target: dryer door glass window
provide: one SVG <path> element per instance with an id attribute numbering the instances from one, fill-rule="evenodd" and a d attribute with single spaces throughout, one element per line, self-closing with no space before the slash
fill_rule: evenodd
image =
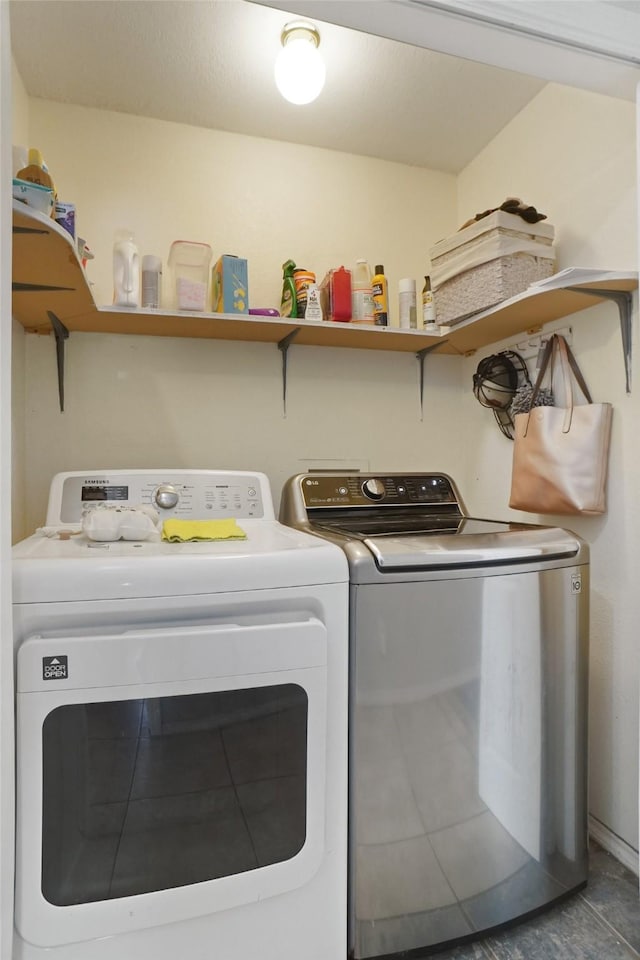
<path id="1" fill-rule="evenodd" d="M 63 705 L 47 715 L 43 725 L 43 778 L 42 893 L 50 903 L 60 906 L 113 899 L 192 884 L 242 873 L 290 859 L 301 850 L 306 838 L 307 742 L 308 701 L 306 692 L 295 683 L 191 695 Z"/>

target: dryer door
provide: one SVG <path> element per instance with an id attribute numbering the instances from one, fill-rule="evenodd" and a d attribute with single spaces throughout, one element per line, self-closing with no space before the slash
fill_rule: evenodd
<path id="1" fill-rule="evenodd" d="M 277 623 L 212 625 L 136 630 L 93 636 L 32 637 L 21 646 L 18 657 L 17 733 L 17 928 L 26 941 L 45 947 L 100 937 L 202 915 L 263 899 L 304 884 L 318 870 L 324 851 L 326 684 L 327 631 L 320 620 L 295 616 Z"/>

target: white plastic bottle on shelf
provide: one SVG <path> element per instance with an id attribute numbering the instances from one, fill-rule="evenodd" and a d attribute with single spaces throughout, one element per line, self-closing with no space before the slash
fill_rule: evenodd
<path id="1" fill-rule="evenodd" d="M 358 259 L 352 274 L 352 322 L 367 323 L 374 324 L 374 305 L 371 272 L 368 262 L 363 259 Z"/>
<path id="2" fill-rule="evenodd" d="M 133 233 L 127 230 L 122 230 L 116 234 L 113 251 L 114 305 L 126 307 L 138 307 L 140 303 L 140 271 L 139 254 L 134 238 Z"/>
<path id="3" fill-rule="evenodd" d="M 141 304 L 143 308 L 159 308 L 161 304 L 162 262 L 160 257 L 152 255 L 146 255 L 142 257 L 141 289 L 142 293 Z"/>
<path id="4" fill-rule="evenodd" d="M 320 292 L 317 284 L 313 283 L 308 285 L 306 292 L 306 305 L 304 319 L 312 321 L 323 321 L 323 315 L 320 296 Z"/>
<path id="5" fill-rule="evenodd" d="M 403 329 L 417 329 L 416 301 L 416 284 L 414 279 L 410 278 L 404 278 L 399 281 L 399 326 Z"/>

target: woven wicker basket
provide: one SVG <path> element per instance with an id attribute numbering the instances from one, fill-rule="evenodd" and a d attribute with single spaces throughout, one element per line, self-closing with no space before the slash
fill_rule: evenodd
<path id="1" fill-rule="evenodd" d="M 555 268 L 555 253 L 553 246 L 554 227 L 546 223 L 526 224 L 520 217 L 499 211 L 473 224 L 435 246 L 430 252 L 432 268 L 431 275 L 436 311 L 436 319 L 439 324 L 453 324 L 494 306 L 526 290 L 529 284 L 553 275 Z M 494 256 L 502 250 L 509 250 L 504 255 Z"/>

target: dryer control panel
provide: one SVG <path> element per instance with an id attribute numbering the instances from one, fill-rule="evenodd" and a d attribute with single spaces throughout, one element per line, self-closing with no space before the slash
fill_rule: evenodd
<path id="1" fill-rule="evenodd" d="M 337 475 L 307 474 L 300 478 L 300 487 L 306 508 L 367 507 L 375 505 L 381 508 L 402 506 L 457 505 L 459 501 L 452 480 L 445 474 L 359 474 Z"/>
<path id="2" fill-rule="evenodd" d="M 107 471 L 92 473 L 71 472 L 56 475 L 51 486 L 46 524 L 51 525 L 80 522 L 83 508 L 91 504 L 108 503 L 126 508 L 144 505 L 154 506 L 163 519 L 173 518 L 199 520 L 232 517 L 236 519 L 274 519 L 273 506 L 268 479 L 264 474 L 214 470 L 168 471 L 143 470 L 135 471 Z"/>

